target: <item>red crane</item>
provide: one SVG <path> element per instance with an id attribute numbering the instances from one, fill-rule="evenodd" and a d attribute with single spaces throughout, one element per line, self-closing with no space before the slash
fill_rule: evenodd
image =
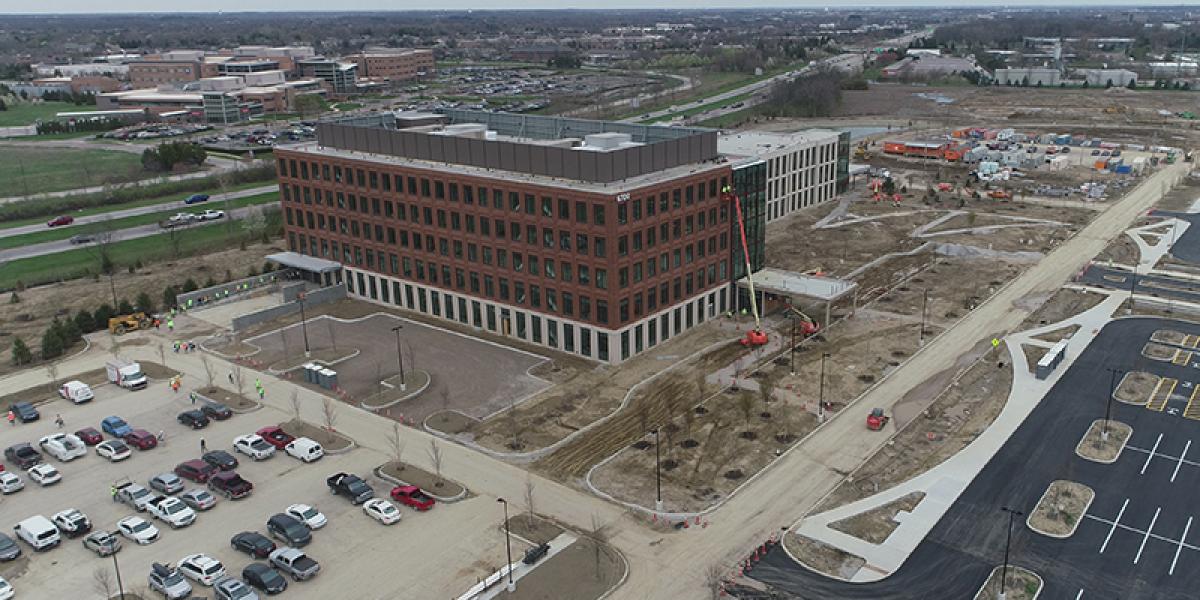
<path id="1" fill-rule="evenodd" d="M 731 187 L 727 186 L 722 189 L 722 200 L 733 202 L 741 239 L 744 258 L 745 262 L 751 308 L 755 323 L 754 328 L 746 333 L 745 337 L 739 341 L 744 347 L 767 345 L 768 338 L 762 328 L 752 276 L 752 265 L 749 253 L 744 221 L 739 196 L 733 192 Z"/>

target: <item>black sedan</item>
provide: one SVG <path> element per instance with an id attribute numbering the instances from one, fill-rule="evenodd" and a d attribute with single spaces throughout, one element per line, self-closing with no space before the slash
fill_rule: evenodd
<path id="1" fill-rule="evenodd" d="M 42 455 L 37 451 L 28 443 L 21 443 L 9 447 L 5 450 L 4 455 L 8 461 L 14 463 L 21 469 L 28 469 L 42 462 Z"/>
<path id="2" fill-rule="evenodd" d="M 212 420 L 225 420 L 233 416 L 232 410 L 224 404 L 217 402 L 205 402 L 201 409 L 205 416 Z"/>
<path id="3" fill-rule="evenodd" d="M 252 563 L 243 569 L 242 576 L 246 583 L 271 595 L 277 594 L 287 589 L 288 581 L 274 569 L 265 563 Z"/>
<path id="4" fill-rule="evenodd" d="M 276 544 L 271 540 L 265 536 L 256 532 L 246 531 L 237 534 L 231 538 L 231 546 L 236 550 L 244 552 L 253 557 L 264 559 L 268 557 L 272 551 L 276 549 Z"/>
<path id="5" fill-rule="evenodd" d="M 30 402 L 18 402 L 10 405 L 10 410 L 24 423 L 36 421 L 41 417 L 36 408 Z"/>
<path id="6" fill-rule="evenodd" d="M 221 450 L 215 450 L 204 453 L 201 458 L 207 463 L 222 471 L 228 471 L 236 469 L 239 464 L 238 459 L 228 452 Z"/>
<path id="7" fill-rule="evenodd" d="M 209 424 L 209 420 L 202 410 L 191 410 L 180 413 L 176 419 L 182 424 L 190 427 L 194 429 L 201 429 Z"/>

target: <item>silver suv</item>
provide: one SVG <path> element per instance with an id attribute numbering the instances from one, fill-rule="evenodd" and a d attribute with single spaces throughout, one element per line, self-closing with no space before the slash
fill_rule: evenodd
<path id="1" fill-rule="evenodd" d="M 160 563 L 154 563 L 148 578 L 150 589 L 160 592 L 169 600 L 187 598 L 191 595 L 192 587 L 177 570 Z"/>

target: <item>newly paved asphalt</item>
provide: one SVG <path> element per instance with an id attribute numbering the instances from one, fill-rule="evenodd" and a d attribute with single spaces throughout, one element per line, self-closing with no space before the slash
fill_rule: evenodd
<path id="1" fill-rule="evenodd" d="M 1076 279 L 1077 282 L 1111 289 L 1128 290 L 1133 284 L 1137 294 L 1195 302 L 1200 302 L 1200 281 L 1157 275 L 1135 274 L 1126 270 L 1108 268 L 1099 264 L 1092 264 Z"/>
<path id="2" fill-rule="evenodd" d="M 1167 328 L 1200 335 L 1200 325 L 1142 317 L 1111 322 L 1054 387 L 896 573 L 881 581 L 868 584 L 846 584 L 812 572 L 791 561 L 781 549 L 773 549 L 749 574 L 772 588 L 772 597 L 817 600 L 844 598 L 897 599 L 972 599 L 992 568 L 1002 563 L 1007 521 L 1002 505 L 1030 513 L 1052 480 L 1066 479 L 1082 482 L 1096 491 L 1095 500 L 1073 536 L 1063 541 L 1032 532 L 1019 519 L 1014 528 L 1010 563 L 1035 570 L 1046 582 L 1041 599 L 1178 600 L 1200 598 L 1200 518 L 1200 476 L 1200 422 L 1182 417 L 1172 404 L 1163 412 L 1113 401 L 1111 417 L 1134 427 L 1133 437 L 1117 462 L 1108 466 L 1078 458 L 1073 451 L 1093 420 L 1103 418 L 1110 387 L 1110 369 L 1147 371 L 1180 380 L 1176 395 L 1190 396 L 1192 381 L 1200 386 L 1200 362 L 1180 366 L 1141 357 L 1141 347 L 1155 330 Z M 743 597 L 768 597 L 746 593 Z"/>
<path id="3" fill-rule="evenodd" d="M 1151 213 L 1152 216 L 1173 217 L 1190 222 L 1190 226 L 1181 234 L 1171 248 L 1171 253 L 1175 258 L 1189 263 L 1200 264 L 1200 226 L 1200 213 L 1188 213 L 1156 210 Z"/>

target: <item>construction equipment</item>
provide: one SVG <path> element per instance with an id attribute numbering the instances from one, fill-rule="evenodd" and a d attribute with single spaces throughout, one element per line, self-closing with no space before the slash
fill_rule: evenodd
<path id="1" fill-rule="evenodd" d="M 868 429 L 872 431 L 879 431 L 887 424 L 890 419 L 884 412 L 883 408 L 874 408 L 867 417 L 866 422 Z"/>
<path id="2" fill-rule="evenodd" d="M 1005 190 L 993 190 L 988 193 L 990 198 L 995 199 L 1012 199 L 1012 194 Z"/>
<path id="3" fill-rule="evenodd" d="M 856 148 L 854 154 L 854 158 L 860 160 L 868 160 L 872 158 L 872 154 L 868 149 L 865 143 L 860 142 Z"/>
<path id="4" fill-rule="evenodd" d="M 769 340 L 762 327 L 752 276 L 752 263 L 750 257 L 745 229 L 745 225 L 739 197 L 730 186 L 725 186 L 722 190 L 722 200 L 727 202 L 732 201 L 737 219 L 746 269 L 746 276 L 748 284 L 751 308 L 755 322 L 754 329 L 747 332 L 745 337 L 739 341 L 742 345 L 748 347 L 765 345 Z"/>
<path id="5" fill-rule="evenodd" d="M 137 312 L 129 315 L 121 315 L 110 318 L 108 322 L 108 328 L 110 332 L 115 335 L 120 335 L 130 331 L 149 328 L 152 323 L 152 319 L 143 312 Z"/>
<path id="6" fill-rule="evenodd" d="M 800 333 L 806 337 L 817 333 L 820 329 L 819 324 L 813 319 L 801 311 L 793 305 L 789 305 L 790 311 L 796 315 L 801 325 Z"/>

